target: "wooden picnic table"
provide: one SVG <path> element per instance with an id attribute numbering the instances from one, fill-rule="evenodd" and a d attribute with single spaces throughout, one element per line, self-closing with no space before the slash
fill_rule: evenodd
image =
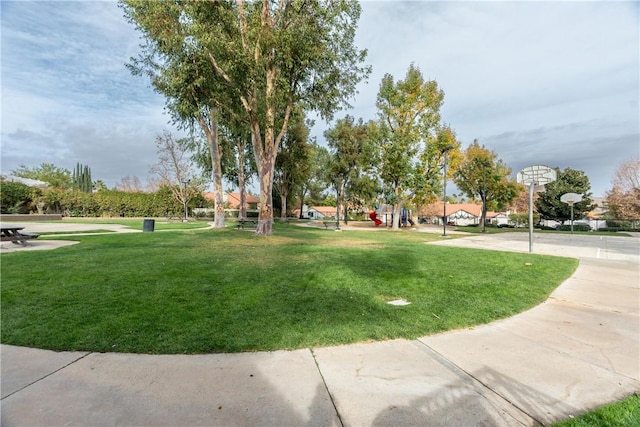
<path id="1" fill-rule="evenodd" d="M 25 227 L 8 224 L 0 224 L 0 235 L 1 241 L 10 241 L 15 244 L 19 244 L 23 246 L 28 245 L 27 240 L 34 239 L 39 237 L 39 235 L 34 233 L 24 232 L 20 231 Z"/>
<path id="2" fill-rule="evenodd" d="M 258 224 L 258 220 L 256 219 L 241 219 L 243 220 L 238 220 L 237 225 L 237 229 L 246 229 L 244 228 L 252 229 L 256 229 Z"/>

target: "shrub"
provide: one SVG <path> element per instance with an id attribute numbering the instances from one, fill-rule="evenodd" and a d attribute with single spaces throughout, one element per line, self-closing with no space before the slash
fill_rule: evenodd
<path id="1" fill-rule="evenodd" d="M 0 209 L 2 213 L 28 213 L 33 196 L 32 192 L 34 189 L 22 183 L 2 180 L 0 183 Z"/>
<path id="2" fill-rule="evenodd" d="M 574 224 L 573 226 L 573 230 L 576 231 L 591 231 L 591 227 L 587 224 Z M 561 225 L 557 225 L 556 230 L 561 231 L 570 231 L 571 229 L 571 225 L 569 224 L 565 224 Z"/>

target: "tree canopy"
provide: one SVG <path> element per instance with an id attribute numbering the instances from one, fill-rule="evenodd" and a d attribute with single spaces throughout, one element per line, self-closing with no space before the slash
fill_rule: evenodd
<path id="1" fill-rule="evenodd" d="M 621 164 L 616 171 L 613 181 L 613 185 L 611 189 L 607 194 L 607 201 L 609 208 L 609 214 L 614 218 L 628 220 L 640 220 L 640 158 L 631 158 Z"/>
<path id="2" fill-rule="evenodd" d="M 357 121 L 351 116 L 347 115 L 343 119 L 339 119 L 332 128 L 324 132 L 331 151 L 331 158 L 327 170 L 331 185 L 336 191 L 336 200 L 338 212 L 346 211 L 346 200 L 350 198 L 359 205 L 358 199 L 371 198 L 370 194 L 372 189 L 374 194 L 378 193 L 377 183 L 369 177 L 377 157 L 374 146 L 371 142 L 370 131 L 370 126 L 361 119 Z"/>
<path id="3" fill-rule="evenodd" d="M 461 161 L 454 172 L 454 180 L 458 188 L 470 198 L 480 199 L 482 203 L 481 225 L 485 223 L 487 209 L 504 209 L 515 200 L 521 189 L 510 177 L 512 171 L 500 160 L 495 152 L 489 150 L 475 141 L 467 148 Z"/>
<path id="4" fill-rule="evenodd" d="M 394 205 L 394 219 L 392 228 L 398 230 L 401 209 L 408 202 L 421 203 L 433 198 L 440 187 L 440 169 L 447 152 L 459 150 L 459 144 L 452 130 L 441 123 L 440 111 L 444 98 L 444 92 L 438 88 L 437 82 L 425 80 L 417 67 L 411 64 L 408 69 L 404 80 L 394 81 L 394 77 L 387 73 L 382 80 L 377 98 L 378 117 L 376 139 L 380 149 L 380 175 L 384 186 L 390 191 L 386 199 Z"/>
<path id="5" fill-rule="evenodd" d="M 574 204 L 573 207 L 574 217 L 582 217 L 590 211 L 595 208 L 589 191 L 591 187 L 589 179 L 583 171 L 566 168 L 563 171 L 555 167 L 557 174 L 556 180 L 546 185 L 544 192 L 540 193 L 538 198 L 535 203 L 536 210 L 540 215 L 541 219 L 553 220 L 562 222 L 571 219 L 571 209 L 570 205 L 559 200 L 563 194 L 570 193 L 575 193 L 583 196 L 582 201 Z"/>
<path id="6" fill-rule="evenodd" d="M 294 117 L 283 140 L 276 160 L 274 178 L 274 188 L 280 196 L 281 219 L 286 219 L 287 212 L 289 209 L 288 201 L 297 189 L 303 186 L 305 182 L 309 177 L 311 170 L 312 153 L 313 148 L 309 142 L 309 128 L 302 115 L 298 113 Z"/>
<path id="7" fill-rule="evenodd" d="M 38 166 L 30 168 L 24 165 L 20 165 L 17 170 L 11 171 L 14 176 L 46 182 L 53 187 L 65 189 L 70 188 L 73 186 L 72 176 L 70 171 L 50 163 L 43 163 Z"/>
<path id="8" fill-rule="evenodd" d="M 175 95 L 176 101 L 187 99 L 187 113 L 196 105 L 223 109 L 240 116 L 238 105 L 242 106 L 242 118 L 251 129 L 253 149 L 260 181 L 260 213 L 257 234 L 271 235 L 273 218 L 272 192 L 274 165 L 279 146 L 286 132 L 294 105 L 301 105 L 303 109 L 318 111 L 322 118 L 328 118 L 354 95 L 356 84 L 368 75 L 370 69 L 361 65 L 367 53 L 354 46 L 355 31 L 361 11 L 360 5 L 353 1 L 311 0 L 263 1 L 150 2 L 146 0 L 123 0 L 121 4 L 128 18 L 143 35 L 146 41 L 145 50 L 137 62 L 139 69 L 156 70 L 168 64 L 178 82 L 186 82 L 185 76 L 195 83 L 189 86 L 173 85 L 174 80 L 169 79 L 169 87 L 181 88 Z"/>

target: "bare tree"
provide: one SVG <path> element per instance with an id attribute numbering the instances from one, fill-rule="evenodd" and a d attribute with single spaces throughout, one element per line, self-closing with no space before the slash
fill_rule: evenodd
<path id="1" fill-rule="evenodd" d="M 189 201 L 196 191 L 201 191 L 202 183 L 202 179 L 194 173 L 192 165 L 191 154 L 188 150 L 188 140 L 175 140 L 171 133 L 165 130 L 162 135 L 156 136 L 156 144 L 159 161 L 150 168 L 150 172 L 158 178 L 160 184 L 169 188 L 176 199 L 182 203 L 185 207 L 185 217 L 186 215 L 186 207 Z"/>
<path id="2" fill-rule="evenodd" d="M 640 220 L 640 158 L 631 158 L 620 165 L 616 171 L 613 181 L 613 187 L 607 194 L 607 200 L 611 215 L 618 219 L 635 220 Z"/>
<path id="3" fill-rule="evenodd" d="M 131 177 L 132 176 L 127 176 L 122 178 L 120 182 L 116 183 L 115 188 L 117 190 L 125 192 L 142 192 L 143 190 L 139 178 L 135 176 Z"/>

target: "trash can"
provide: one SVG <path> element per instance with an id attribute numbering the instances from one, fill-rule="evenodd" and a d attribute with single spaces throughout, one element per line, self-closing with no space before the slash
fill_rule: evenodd
<path id="1" fill-rule="evenodd" d="M 155 221 L 154 219 L 144 219 L 143 224 L 143 232 L 152 232 L 154 231 Z"/>

